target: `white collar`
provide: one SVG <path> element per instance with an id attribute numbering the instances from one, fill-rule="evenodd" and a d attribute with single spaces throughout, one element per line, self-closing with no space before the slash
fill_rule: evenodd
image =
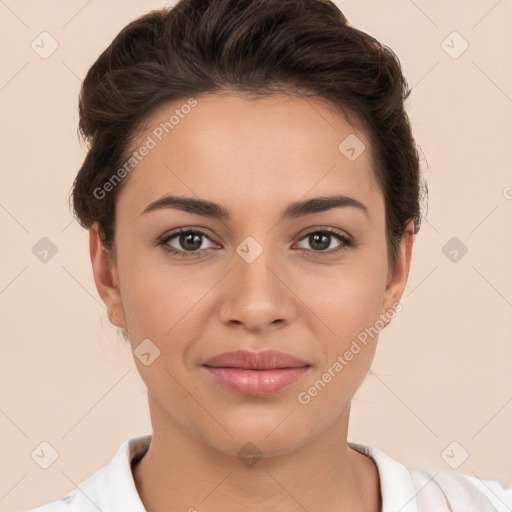
<path id="1" fill-rule="evenodd" d="M 443 512 L 452 510 L 458 512 L 493 512 L 510 511 L 512 506 L 512 486 L 504 488 L 500 481 L 483 480 L 443 469 L 408 468 L 377 448 L 363 444 L 348 442 L 349 447 L 369 457 L 375 462 L 379 474 L 382 504 L 382 512 Z M 123 442 L 109 464 L 99 470 L 63 498 L 29 511 L 30 512 L 80 512 L 101 510 L 105 512 L 146 512 L 136 487 L 132 470 L 132 464 L 139 460 L 146 452 L 152 440 L 152 434 L 130 438 Z"/>
<path id="2" fill-rule="evenodd" d="M 382 451 L 374 447 L 358 443 L 348 442 L 348 446 L 369 457 L 375 462 L 379 474 L 382 504 L 382 508 L 381 512 L 418 512 L 415 487 L 410 473 L 406 466 L 405 466 Z"/>
<path id="3" fill-rule="evenodd" d="M 151 434 L 127 439 L 121 446 L 109 465 L 103 469 L 107 471 L 104 477 L 108 486 L 110 497 L 98 496 L 100 508 L 102 499 L 107 499 L 123 510 L 129 510 L 133 512 L 146 512 L 136 488 L 131 467 L 132 461 L 137 460 L 146 453 L 152 438 Z M 377 448 L 363 444 L 348 442 L 349 446 L 359 452 L 370 457 L 375 462 L 379 474 L 382 502 L 382 512 L 417 512 L 416 492 L 410 472 L 405 466 Z"/>

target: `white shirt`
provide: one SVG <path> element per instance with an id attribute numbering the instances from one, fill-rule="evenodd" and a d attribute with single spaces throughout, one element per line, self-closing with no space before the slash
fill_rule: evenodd
<path id="1" fill-rule="evenodd" d="M 505 489 L 499 481 L 483 480 L 450 470 L 435 468 L 426 469 L 406 467 L 377 448 L 367 445 L 348 442 L 350 447 L 370 457 L 376 464 L 380 479 L 383 512 L 512 512 L 512 484 Z M 96 472 L 63 498 L 27 511 L 30 512 L 146 512 L 135 485 L 131 468 L 132 462 L 138 461 L 146 452 L 151 441 L 152 435 L 146 435 L 125 440 L 109 464 Z"/>

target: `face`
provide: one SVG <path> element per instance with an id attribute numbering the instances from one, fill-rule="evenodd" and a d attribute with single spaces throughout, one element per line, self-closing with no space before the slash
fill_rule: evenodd
<path id="1" fill-rule="evenodd" d="M 257 100 L 235 95 L 204 95 L 187 104 L 186 100 L 166 105 L 154 113 L 131 147 L 142 156 L 120 191 L 116 205 L 116 265 L 103 258 L 95 227 L 91 229 L 91 254 L 97 287 L 109 310 L 112 323 L 128 329 L 137 367 L 148 389 L 152 421 L 184 429 L 200 441 L 227 454 L 235 454 L 249 441 L 265 454 L 279 454 L 304 446 L 331 430 L 346 427 L 351 398 L 368 372 L 376 346 L 375 330 L 383 327 L 393 316 L 407 280 L 412 236 L 404 238 L 396 265 L 389 269 L 386 249 L 384 200 L 373 175 L 370 141 L 327 102 L 290 96 L 274 96 Z M 274 350 L 299 358 L 302 369 L 263 372 L 269 377 L 252 376 L 259 370 L 209 370 L 203 365 L 213 356 L 237 350 L 256 352 Z M 166 196 L 209 202 L 199 207 L 183 202 L 153 203 Z M 349 135 L 356 143 L 356 158 L 342 143 Z M 335 196 L 341 197 L 315 204 L 310 200 Z"/>

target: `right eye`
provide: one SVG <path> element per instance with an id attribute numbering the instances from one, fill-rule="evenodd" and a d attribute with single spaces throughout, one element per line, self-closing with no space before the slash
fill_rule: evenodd
<path id="1" fill-rule="evenodd" d="M 159 238 L 158 245 L 162 247 L 164 251 L 176 254 L 185 257 L 194 257 L 206 250 L 208 248 L 201 248 L 204 238 L 211 240 L 209 236 L 203 231 L 199 229 L 182 229 Z M 175 242 L 175 245 L 170 244 L 171 241 Z"/>

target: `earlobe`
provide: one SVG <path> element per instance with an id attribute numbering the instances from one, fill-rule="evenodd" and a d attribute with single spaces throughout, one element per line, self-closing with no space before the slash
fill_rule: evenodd
<path id="1" fill-rule="evenodd" d="M 108 310 L 108 317 L 111 323 L 116 326 L 120 328 L 125 328 L 126 326 L 120 323 L 117 319 L 115 315 L 115 312 Z"/>
<path id="2" fill-rule="evenodd" d="M 126 321 L 122 304 L 116 267 L 107 251 L 104 247 L 98 231 L 98 224 L 96 221 L 89 229 L 89 236 L 90 254 L 95 283 L 99 294 L 106 306 L 108 313 L 108 317 L 111 323 L 116 326 L 122 328 L 126 328 Z"/>

